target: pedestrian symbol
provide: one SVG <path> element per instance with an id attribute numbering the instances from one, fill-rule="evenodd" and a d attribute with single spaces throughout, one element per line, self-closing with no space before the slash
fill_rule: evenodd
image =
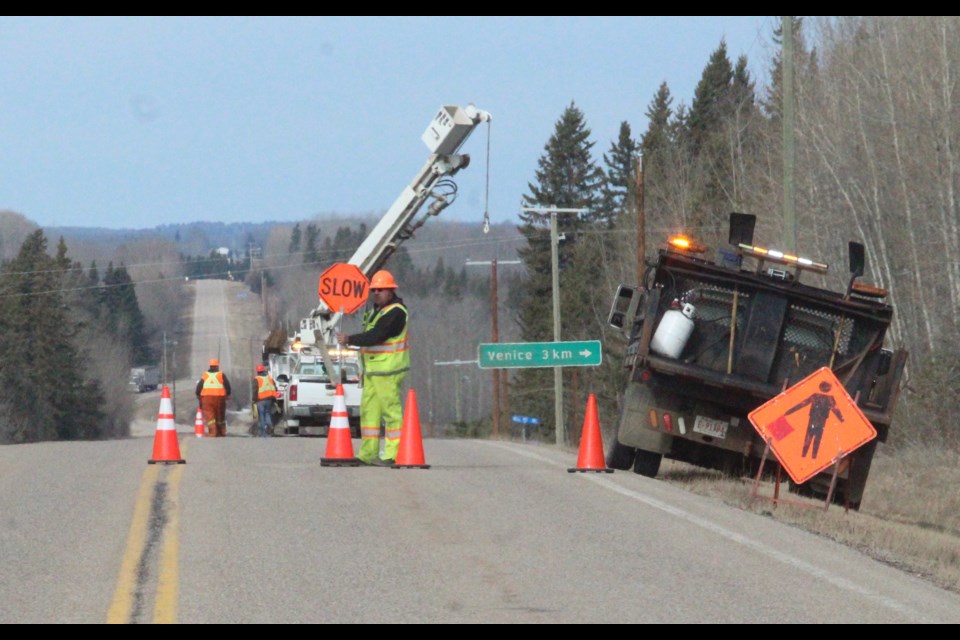
<path id="1" fill-rule="evenodd" d="M 750 413 L 748 417 L 754 427 L 769 445 L 785 470 L 796 483 L 802 484 L 877 436 L 876 431 L 830 369 L 825 366 Z"/>

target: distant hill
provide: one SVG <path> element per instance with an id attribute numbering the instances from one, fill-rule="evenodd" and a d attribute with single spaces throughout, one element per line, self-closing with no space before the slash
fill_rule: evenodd
<path id="1" fill-rule="evenodd" d="M 114 229 L 94 227 L 49 227 L 43 229 L 53 247 L 61 235 L 65 240 L 71 254 L 85 262 L 95 256 L 100 264 L 112 258 L 118 248 L 125 244 L 154 239 L 166 241 L 182 254 L 190 256 L 208 255 L 210 251 L 224 247 L 237 255 L 245 255 L 251 245 L 264 249 L 272 232 L 286 237 L 296 222 L 229 223 L 200 221 L 191 223 L 159 225 L 153 229 Z M 493 224 L 485 234 L 480 223 L 468 223 L 432 218 L 416 231 L 413 238 L 406 240 L 403 245 L 416 265 L 422 268 L 432 266 L 442 257 L 446 265 L 455 268 L 468 260 L 483 261 L 516 259 L 516 250 L 524 243 L 514 223 Z M 300 221 L 301 230 L 311 223 L 320 227 L 321 238 L 334 235 L 339 228 L 346 226 L 354 228 L 364 223 L 369 233 L 379 220 L 372 216 L 359 216 L 355 218 L 322 218 Z"/>

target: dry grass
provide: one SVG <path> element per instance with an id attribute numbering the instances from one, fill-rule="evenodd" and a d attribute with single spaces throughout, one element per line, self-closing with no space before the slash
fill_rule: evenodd
<path id="1" fill-rule="evenodd" d="M 755 487 L 753 478 L 735 479 L 677 462 L 665 460 L 658 478 L 679 485 L 692 492 L 716 498 L 741 509 L 764 514 L 784 523 L 796 526 L 854 548 L 876 559 L 918 576 L 946 589 L 960 593 L 960 494 L 955 489 L 960 483 L 960 454 L 937 448 L 919 448 L 885 453 L 882 444 L 875 456 L 860 511 L 846 511 L 834 504 L 825 510 L 823 501 L 802 498 L 787 492 L 786 483 L 781 484 L 780 501 L 773 502 L 775 486 L 773 482 L 761 482 Z"/>

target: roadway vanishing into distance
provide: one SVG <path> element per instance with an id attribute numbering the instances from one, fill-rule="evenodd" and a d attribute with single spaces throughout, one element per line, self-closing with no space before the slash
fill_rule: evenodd
<path id="1" fill-rule="evenodd" d="M 227 439 L 194 438 L 191 421 L 177 417 L 182 464 L 150 464 L 154 434 L 137 432 L 130 438 L 99 442 L 62 442 L 0 446 L 0 623 L 960 623 L 960 596 L 821 537 L 630 472 L 573 472 L 578 452 L 533 443 L 429 438 L 422 442 L 428 469 L 320 466 L 327 439 L 287 437 L 258 439 L 232 424 Z M 201 370 L 222 337 L 232 284 L 201 280 L 195 284 L 207 301 L 220 290 L 225 304 L 199 305 L 191 362 Z"/>

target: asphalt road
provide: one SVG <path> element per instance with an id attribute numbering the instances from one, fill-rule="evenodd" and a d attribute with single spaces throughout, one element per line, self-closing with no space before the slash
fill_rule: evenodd
<path id="1" fill-rule="evenodd" d="M 577 452 L 520 442 L 424 439 L 426 469 L 321 466 L 326 438 L 251 438 L 241 431 L 220 439 L 194 438 L 191 419 L 178 421 L 180 453 L 186 464 L 150 464 L 154 433 L 108 442 L 65 442 L 0 447 L 0 623 L 876 623 L 960 623 L 960 596 L 818 536 L 633 473 L 575 472 Z M 195 340 L 195 358 L 207 359 L 210 345 Z"/>

